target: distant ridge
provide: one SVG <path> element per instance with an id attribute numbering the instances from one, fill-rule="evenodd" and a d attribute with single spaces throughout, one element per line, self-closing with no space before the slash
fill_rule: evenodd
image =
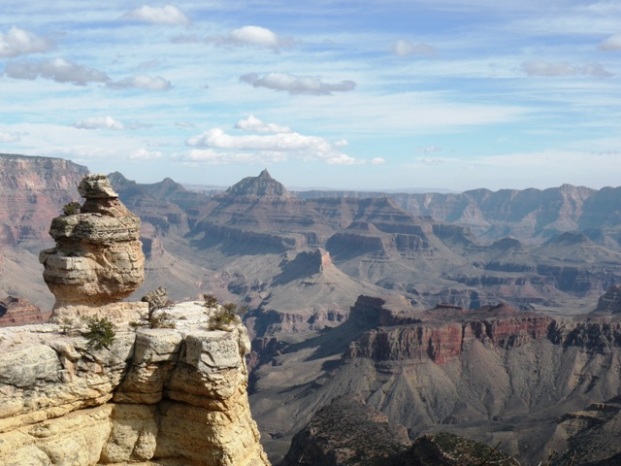
<path id="1" fill-rule="evenodd" d="M 228 189 L 224 194 L 225 197 L 250 196 L 258 196 L 262 197 L 266 196 L 281 197 L 289 197 L 289 193 L 283 184 L 273 179 L 266 168 L 256 177 L 246 177 Z"/>

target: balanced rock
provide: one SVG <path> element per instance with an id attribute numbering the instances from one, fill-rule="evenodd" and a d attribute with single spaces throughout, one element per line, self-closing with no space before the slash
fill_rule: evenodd
<path id="1" fill-rule="evenodd" d="M 56 247 L 40 252 L 40 261 L 45 267 L 43 277 L 56 299 L 53 316 L 57 321 L 61 316 L 89 315 L 85 309 L 91 308 L 95 314 L 105 313 L 105 306 L 119 303 L 134 292 L 144 281 L 144 256 L 140 239 L 140 219 L 126 208 L 104 175 L 88 175 L 81 182 L 77 191 L 86 199 L 82 207 L 75 203 L 66 206 L 64 214 L 53 219 L 50 229 L 50 234 L 56 242 Z M 145 308 L 145 303 L 130 303 Z"/>

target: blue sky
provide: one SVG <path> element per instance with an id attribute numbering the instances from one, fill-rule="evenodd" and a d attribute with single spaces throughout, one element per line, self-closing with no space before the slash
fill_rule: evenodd
<path id="1" fill-rule="evenodd" d="M 596 188 L 621 185 L 621 1 L 408 0 L 323 1 L 222 0 L 151 3 L 110 0 L 103 2 L 76 0 L 4 0 L 0 20 L 0 152 L 63 157 L 88 166 L 93 172 L 118 172 L 145 184 L 168 176 L 182 183 L 226 186 L 266 169 L 287 186 L 377 190 L 542 188 L 568 183 Z"/>

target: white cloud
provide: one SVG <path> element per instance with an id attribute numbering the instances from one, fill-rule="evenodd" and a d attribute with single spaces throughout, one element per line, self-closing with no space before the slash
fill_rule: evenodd
<path id="1" fill-rule="evenodd" d="M 156 24 L 179 25 L 187 25 L 192 24 L 190 20 L 178 7 L 171 5 L 167 5 L 163 7 L 157 7 L 146 5 L 126 12 L 122 17 L 124 19 L 128 19 L 142 21 Z"/>
<path id="2" fill-rule="evenodd" d="M 120 122 L 109 116 L 103 117 L 95 117 L 87 118 L 83 120 L 77 121 L 73 126 L 79 129 L 107 129 L 120 130 L 124 129 L 123 124 Z"/>
<path id="3" fill-rule="evenodd" d="M 621 51 L 621 34 L 616 34 L 609 37 L 603 41 L 598 46 L 600 50 L 607 51 Z"/>
<path id="4" fill-rule="evenodd" d="M 250 73 L 240 77 L 240 80 L 248 83 L 255 87 L 262 87 L 279 91 L 286 91 L 292 94 L 325 95 L 332 95 L 333 92 L 344 92 L 354 90 L 356 86 L 355 82 L 350 80 L 342 81 L 338 83 L 324 83 L 320 77 L 306 76 L 298 76 L 282 73 L 271 73 L 261 76 L 255 73 Z"/>
<path id="5" fill-rule="evenodd" d="M 213 128 L 201 134 L 188 139 L 186 145 L 200 149 L 189 153 L 193 160 L 202 160 L 214 163 L 223 163 L 227 161 L 282 161 L 292 157 L 302 160 L 318 160 L 328 164 L 350 164 L 357 163 L 356 159 L 338 150 L 337 146 L 320 137 L 303 135 L 287 128 L 288 132 L 273 132 L 269 134 L 257 134 L 237 136 L 228 134 L 220 128 Z M 263 127 L 266 124 L 257 119 Z M 274 125 L 272 129 L 278 127 Z"/>
<path id="6" fill-rule="evenodd" d="M 382 165 L 386 164 L 386 160 L 384 158 L 380 157 L 375 157 L 370 160 L 371 165 Z"/>
<path id="7" fill-rule="evenodd" d="M 21 135 L 19 133 L 11 132 L 1 132 L 0 130 L 0 143 L 7 143 L 19 141 L 21 139 Z"/>
<path id="8" fill-rule="evenodd" d="M 4 34 L 0 33 L 0 57 L 13 57 L 28 54 L 45 52 L 54 47 L 51 42 L 25 30 L 15 27 L 11 27 L 8 32 Z"/>
<path id="9" fill-rule="evenodd" d="M 403 39 L 399 39 L 393 46 L 392 50 L 395 55 L 402 57 L 413 55 L 420 55 L 428 57 L 432 57 L 437 54 L 437 50 L 433 46 L 423 43 L 414 44 L 408 41 Z"/>
<path id="10" fill-rule="evenodd" d="M 212 36 L 205 41 L 219 45 L 240 46 L 247 46 L 267 48 L 277 50 L 284 47 L 288 47 L 292 45 L 294 41 L 288 37 L 283 37 L 278 35 L 269 29 L 258 26 L 249 25 L 230 31 L 226 36 Z"/>
<path id="11" fill-rule="evenodd" d="M 581 66 L 575 66 L 565 62 L 553 62 L 541 60 L 529 60 L 522 63 L 522 69 L 527 75 L 532 76 L 548 77 L 585 76 L 590 76 L 600 78 L 612 77 L 614 74 L 607 71 L 601 64 L 588 64 Z"/>
<path id="12" fill-rule="evenodd" d="M 6 76 L 16 79 L 29 80 L 33 80 L 39 77 L 52 80 L 57 82 L 70 83 L 82 86 L 92 82 L 107 82 L 110 78 L 104 73 L 95 69 L 79 65 L 63 58 L 57 58 L 42 62 L 11 62 L 6 65 L 4 72 Z"/>
<path id="13" fill-rule="evenodd" d="M 115 89 L 133 89 L 131 88 L 162 91 L 172 89 L 172 84 L 167 80 L 158 76 L 138 75 L 119 80 L 121 81 L 108 82 L 107 87 Z"/>
<path id="14" fill-rule="evenodd" d="M 235 129 L 240 129 L 245 131 L 263 133 L 289 133 L 293 131 L 288 127 L 279 125 L 272 123 L 266 123 L 259 119 L 253 115 L 249 115 L 247 118 L 239 120 L 235 125 Z"/>

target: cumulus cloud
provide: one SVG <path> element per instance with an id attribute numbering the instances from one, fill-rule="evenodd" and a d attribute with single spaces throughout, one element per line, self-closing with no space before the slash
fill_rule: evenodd
<path id="1" fill-rule="evenodd" d="M 269 29 L 259 26 L 249 25 L 230 31 L 227 35 L 221 36 L 214 36 L 207 38 L 206 42 L 219 45 L 238 46 L 247 46 L 265 48 L 276 50 L 293 45 L 293 39 L 278 35 Z"/>
<path id="2" fill-rule="evenodd" d="M 607 51 L 621 51 L 621 34 L 616 34 L 609 37 L 603 41 L 598 46 L 600 50 Z"/>
<path id="3" fill-rule="evenodd" d="M 19 133 L 11 132 L 1 132 L 0 130 L 0 143 L 7 143 L 19 141 L 21 139 L 21 135 Z"/>
<path id="4" fill-rule="evenodd" d="M 53 43 L 25 30 L 15 27 L 11 27 L 6 34 L 0 33 L 0 57 L 14 57 L 27 54 L 38 53 L 45 52 L 53 48 Z"/>
<path id="5" fill-rule="evenodd" d="M 172 84 L 167 80 L 158 76 L 139 75 L 121 79 L 120 81 L 108 82 L 107 87 L 114 89 L 142 89 L 160 91 L 168 90 L 172 88 Z"/>
<path id="6" fill-rule="evenodd" d="M 70 83 L 82 86 L 92 82 L 107 82 L 111 79 L 104 73 L 95 69 L 79 65 L 63 58 L 56 58 L 47 61 L 35 63 L 33 62 L 14 62 L 8 63 L 5 67 L 4 74 L 9 77 L 16 79 L 33 80 L 38 77 L 64 83 Z"/>
<path id="7" fill-rule="evenodd" d="M 266 123 L 259 119 L 253 115 L 249 115 L 247 118 L 239 120 L 235 125 L 235 129 L 240 129 L 245 131 L 263 133 L 290 133 L 293 131 L 288 127 L 279 125 L 272 123 Z"/>
<path id="8" fill-rule="evenodd" d="M 318 160 L 328 164 L 352 164 L 358 162 L 354 158 L 340 151 L 336 145 L 321 137 L 304 135 L 293 131 L 287 127 L 265 123 L 254 117 L 250 117 L 239 122 L 236 126 L 240 129 L 253 131 L 260 134 L 231 135 L 219 128 L 213 128 L 199 135 L 190 138 L 185 142 L 189 146 L 195 148 L 190 153 L 189 157 L 195 161 L 200 160 L 212 163 L 224 163 L 225 161 L 270 162 L 287 160 L 291 157 L 303 160 Z"/>
<path id="9" fill-rule="evenodd" d="M 187 25 L 192 24 L 190 20 L 178 7 L 171 5 L 167 5 L 163 7 L 157 7 L 146 5 L 126 12 L 122 17 L 122 19 L 136 20 L 156 24 L 179 25 Z"/>
<path id="10" fill-rule="evenodd" d="M 419 55 L 428 57 L 432 57 L 437 54 L 437 50 L 432 46 L 424 43 L 420 43 L 414 44 L 404 39 L 400 39 L 393 44 L 392 50 L 395 55 L 402 57 L 413 55 Z"/>
<path id="11" fill-rule="evenodd" d="M 249 84 L 255 87 L 262 87 L 278 91 L 285 91 L 291 94 L 326 95 L 331 95 L 335 92 L 344 92 L 354 90 L 356 86 L 355 82 L 350 80 L 342 81 L 338 83 L 324 83 L 320 77 L 304 76 L 298 76 L 282 73 L 271 73 L 261 76 L 255 73 L 240 76 L 240 80 Z"/>
<path id="12" fill-rule="evenodd" d="M 380 157 L 375 157 L 370 160 L 371 165 L 382 165 L 386 164 L 386 160 L 384 158 Z"/>
<path id="13" fill-rule="evenodd" d="M 104 129 L 121 130 L 125 128 L 122 123 L 109 116 L 103 117 L 95 117 L 87 118 L 83 120 L 77 121 L 73 126 L 80 129 L 87 129 L 91 130 L 98 129 Z"/>
<path id="14" fill-rule="evenodd" d="M 529 60 L 522 63 L 522 69 L 528 76 L 551 77 L 582 76 L 590 76 L 600 78 L 612 77 L 614 74 L 608 71 L 600 64 L 588 64 L 581 66 L 575 66 L 565 62 L 550 62 L 542 60 Z"/>

